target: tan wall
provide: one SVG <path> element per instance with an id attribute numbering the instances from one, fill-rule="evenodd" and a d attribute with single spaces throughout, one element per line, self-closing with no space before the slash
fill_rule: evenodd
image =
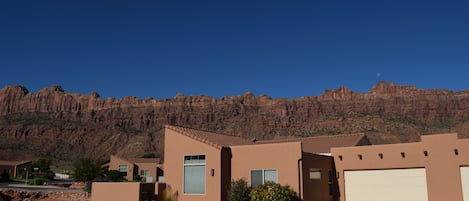
<path id="1" fill-rule="evenodd" d="M 337 181 L 335 178 L 335 171 L 333 162 L 333 158 L 329 156 L 324 156 L 313 154 L 304 153 L 302 163 L 303 171 L 303 197 L 305 201 L 334 201 L 338 199 L 338 194 Z M 309 176 L 310 169 L 316 170 L 320 170 L 321 174 L 321 179 L 310 179 L 310 174 Z M 333 176 L 331 185 L 329 185 L 329 173 Z"/>
<path id="2" fill-rule="evenodd" d="M 133 178 L 134 170 L 135 172 L 133 163 L 131 163 L 125 160 L 118 157 L 114 156 L 111 155 L 111 157 L 109 165 L 109 170 L 119 170 L 119 166 L 122 165 L 127 165 L 128 167 L 127 176 L 123 177 L 126 178 L 128 180 L 132 180 Z M 138 172 L 137 173 L 138 175 Z"/>
<path id="3" fill-rule="evenodd" d="M 140 175 L 140 171 L 142 170 L 148 170 L 150 171 L 150 175 L 153 179 L 153 182 L 157 181 L 158 178 L 157 173 L 157 164 L 155 163 L 136 163 L 136 165 L 138 168 L 138 172 L 136 173 Z"/>
<path id="4" fill-rule="evenodd" d="M 457 139 L 457 134 L 446 134 L 444 135 L 436 135 L 422 136 L 422 141 L 417 143 L 366 146 L 343 148 L 333 148 L 332 153 L 337 171 L 341 197 L 340 200 L 344 201 L 344 171 L 349 170 L 370 170 L 389 169 L 412 168 L 426 168 L 426 173 L 428 196 L 429 201 L 439 201 L 443 200 L 462 201 L 462 192 L 460 171 L 460 167 L 469 165 L 469 139 Z M 404 152 L 405 158 L 400 154 Z M 383 159 L 379 158 L 382 153 Z M 358 159 L 361 154 L 362 160 Z M 426 151 L 428 155 L 423 154 Z M 457 154 L 454 153 L 457 149 Z"/>
<path id="5" fill-rule="evenodd" d="M 154 184 L 144 184 L 136 182 L 93 182 L 92 185 L 92 193 L 91 200 L 94 201 L 138 201 L 142 200 L 141 197 L 142 194 L 155 194 L 154 190 L 155 190 Z"/>
<path id="6" fill-rule="evenodd" d="M 164 165 L 165 183 L 170 186 L 173 192 L 177 192 L 178 196 L 178 201 L 215 201 L 222 200 L 221 177 L 221 150 L 173 131 L 169 129 L 166 129 L 165 134 L 165 160 Z M 206 155 L 206 180 L 205 195 L 194 195 L 184 194 L 183 185 L 183 178 L 184 174 L 183 170 L 184 164 L 184 156 L 189 155 Z M 211 176 L 211 172 L 212 168 L 214 172 L 214 176 Z"/>
<path id="7" fill-rule="evenodd" d="M 290 142 L 288 143 L 264 144 L 253 145 L 235 146 L 231 147 L 232 155 L 232 161 L 231 174 L 233 180 L 244 178 L 250 183 L 250 170 L 269 169 L 277 169 L 277 175 L 278 183 L 291 186 L 296 192 L 299 192 L 299 181 L 298 160 L 302 158 L 302 153 L 301 142 Z"/>

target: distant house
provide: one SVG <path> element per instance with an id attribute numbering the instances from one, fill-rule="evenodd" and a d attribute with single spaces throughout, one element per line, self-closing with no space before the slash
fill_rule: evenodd
<path id="1" fill-rule="evenodd" d="M 20 175 L 21 173 L 26 171 L 31 172 L 32 170 L 32 161 L 0 161 L 0 174 L 4 172 L 6 172 L 12 177 L 16 177 Z"/>
<path id="2" fill-rule="evenodd" d="M 248 140 L 238 137 L 222 135 L 216 133 L 197 130 L 173 126 L 165 126 L 165 181 L 172 189 L 180 201 L 227 200 L 230 181 L 245 178 L 252 187 L 270 181 L 291 186 L 303 200 L 314 201 L 335 201 L 339 198 L 333 158 L 329 155 L 332 147 L 345 147 L 365 145 L 370 144 L 365 135 L 359 134 L 333 136 L 283 139 L 264 141 Z"/>
<path id="3" fill-rule="evenodd" d="M 146 182 L 154 182 L 161 181 L 163 177 L 163 170 L 160 158 L 123 158 L 116 156 L 112 155 L 110 159 L 109 166 L 109 170 L 116 170 L 123 173 L 125 178 L 129 180 L 133 180 L 136 175 L 141 176 L 139 177 L 145 178 Z"/>
<path id="4" fill-rule="evenodd" d="M 431 135 L 422 136 L 420 142 L 367 146 L 332 148 L 332 155 L 334 156 L 340 190 L 340 201 L 346 201 L 420 201 L 439 201 L 443 200 L 460 201 L 469 201 L 469 139 L 459 139 L 456 133 L 447 134 Z"/>

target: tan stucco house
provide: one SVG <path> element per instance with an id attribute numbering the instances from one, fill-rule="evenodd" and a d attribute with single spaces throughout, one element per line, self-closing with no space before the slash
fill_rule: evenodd
<path id="1" fill-rule="evenodd" d="M 252 187 L 270 181 L 291 186 L 303 200 L 312 201 L 333 201 L 338 199 L 337 179 L 335 177 L 334 161 L 330 154 L 331 147 L 368 145 L 370 141 L 362 134 L 286 139 L 263 141 L 247 140 L 239 137 L 222 135 L 215 133 L 173 126 L 165 126 L 165 149 L 164 153 L 165 181 L 175 193 L 178 201 L 227 200 L 230 181 L 245 178 Z"/>
<path id="2" fill-rule="evenodd" d="M 440 201 L 444 200 L 459 201 L 469 201 L 469 139 L 458 139 L 457 133 L 421 136 L 421 142 L 353 147 L 332 148 L 332 154 L 335 161 L 336 173 L 339 185 L 341 201 L 415 201 Z"/>
<path id="3" fill-rule="evenodd" d="M 32 170 L 32 161 L 0 161 L 0 174 L 4 172 L 8 173 L 11 177 L 15 177 L 19 176 L 22 172 L 28 171 L 30 173 Z"/>
<path id="4" fill-rule="evenodd" d="M 140 177 L 145 178 L 145 182 L 157 182 L 163 178 L 163 170 L 160 158 L 122 158 L 117 156 L 111 155 L 109 165 L 109 170 L 117 170 L 123 173 L 125 178 L 128 180 L 133 180 L 135 175 L 139 175 Z"/>

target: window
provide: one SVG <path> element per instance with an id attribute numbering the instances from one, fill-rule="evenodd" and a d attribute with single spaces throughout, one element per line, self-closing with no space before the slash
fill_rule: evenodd
<path id="1" fill-rule="evenodd" d="M 319 169 L 309 169 L 309 178 L 312 179 L 321 179 L 321 170 Z"/>
<path id="2" fill-rule="evenodd" d="M 206 160 L 205 155 L 192 155 L 190 156 L 185 156 L 184 159 L 184 193 L 189 194 L 205 194 L 205 178 Z"/>
<path id="3" fill-rule="evenodd" d="M 150 177 L 150 170 L 141 170 L 140 173 L 141 176 L 146 177 Z"/>
<path id="4" fill-rule="evenodd" d="M 128 166 L 126 165 L 119 165 L 118 170 L 120 172 L 125 173 L 125 176 L 127 174 L 128 170 Z"/>
<path id="5" fill-rule="evenodd" d="M 254 187 L 258 185 L 263 184 L 270 181 L 271 182 L 277 182 L 277 170 L 271 169 L 267 170 L 261 169 L 263 170 L 251 170 L 251 186 Z"/>

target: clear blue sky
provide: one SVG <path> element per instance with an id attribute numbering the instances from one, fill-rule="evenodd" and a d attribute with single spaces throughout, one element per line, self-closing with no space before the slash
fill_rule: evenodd
<path id="1" fill-rule="evenodd" d="M 257 95 L 266 94 L 276 98 L 285 97 L 289 98 L 322 94 L 325 89 L 334 89 L 344 85 L 357 92 L 367 92 L 378 80 L 391 81 L 397 84 L 415 85 L 419 88 L 443 88 L 457 91 L 469 88 L 469 1 L 445 1 L 317 0 L 269 1 L 239 0 L 156 0 L 150 1 L 128 0 L 29 0 L 1 0 L 0 6 L 0 87 L 19 84 L 25 86 L 32 92 L 51 85 L 61 85 L 65 91 L 76 93 L 89 93 L 96 90 L 102 97 L 120 97 L 128 96 L 164 98 L 172 98 L 177 93 L 188 95 L 207 95 L 217 97 L 237 95 L 250 91 Z"/>

